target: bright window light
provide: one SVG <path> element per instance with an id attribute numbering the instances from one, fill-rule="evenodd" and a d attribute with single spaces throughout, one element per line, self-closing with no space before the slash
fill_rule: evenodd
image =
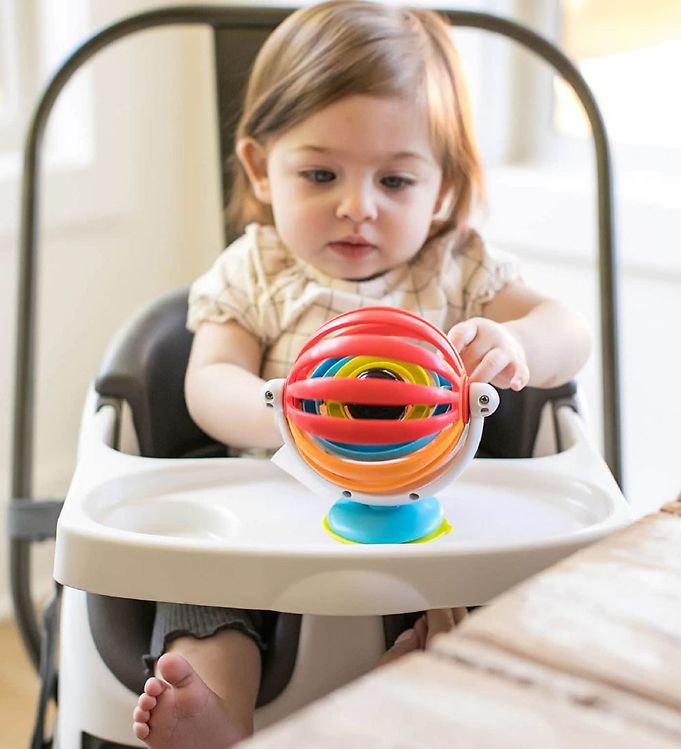
<path id="1" fill-rule="evenodd" d="M 561 0 L 561 47 L 578 65 L 599 103 L 612 141 L 629 144 L 681 148 L 681 98 L 678 94 L 678 73 L 681 69 L 681 1 L 673 0 Z M 554 79 L 554 127 L 560 135 L 581 136 L 586 135 L 588 127 L 580 106 L 571 91 L 562 81 Z"/>
<path id="2" fill-rule="evenodd" d="M 68 89 L 57 103 L 47 138 L 47 160 L 49 164 L 74 166 L 89 164 L 94 156 L 92 92 L 92 78 L 89 69 L 78 72 L 68 84 Z M 40 49 L 43 70 L 53 72 L 66 56 L 82 41 L 88 27 L 89 15 L 88 0 L 69 0 L 69 13 L 64 13 L 63 5 L 47 0 L 38 0 L 38 12 L 40 20 Z"/>
<path id="3" fill-rule="evenodd" d="M 69 0 L 69 12 L 65 13 L 62 4 L 47 0 L 0 0 L 0 174 L 12 174 L 17 168 L 31 115 L 40 94 L 50 77 L 64 59 L 84 37 L 89 27 L 89 0 Z M 90 163 L 94 154 L 93 131 L 93 97 L 90 71 L 77 73 L 58 102 L 47 133 L 46 162 L 50 165 L 73 167 Z"/>
<path id="4" fill-rule="evenodd" d="M 13 6 L 10 0 L 0 0 L 0 128 L 7 127 L 16 111 L 17 85 L 16 46 L 13 39 L 12 30 L 14 25 Z"/>

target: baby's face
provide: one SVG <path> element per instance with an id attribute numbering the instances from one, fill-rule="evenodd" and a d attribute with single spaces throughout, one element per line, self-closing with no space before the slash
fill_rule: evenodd
<path id="1" fill-rule="evenodd" d="M 293 254 L 331 277 L 358 280 L 381 274 L 412 258 L 427 239 L 433 217 L 441 207 L 442 171 L 430 144 L 427 118 L 420 109 L 401 99 L 350 96 L 324 108 L 276 139 L 267 149 L 267 201 L 271 203 L 276 227 L 283 242 Z"/>

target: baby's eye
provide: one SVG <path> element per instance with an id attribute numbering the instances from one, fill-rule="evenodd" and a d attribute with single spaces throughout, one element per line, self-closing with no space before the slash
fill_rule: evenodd
<path id="1" fill-rule="evenodd" d="M 302 171 L 301 174 L 304 178 L 314 183 L 321 184 L 327 183 L 332 181 L 335 179 L 335 175 L 332 171 L 325 169 L 311 169 Z"/>
<path id="2" fill-rule="evenodd" d="M 407 177 L 396 175 L 389 175 L 381 179 L 381 184 L 391 190 L 398 190 L 415 184 L 414 180 Z"/>

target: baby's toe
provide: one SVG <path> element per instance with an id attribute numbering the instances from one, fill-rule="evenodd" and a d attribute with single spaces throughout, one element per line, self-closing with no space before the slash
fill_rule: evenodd
<path id="1" fill-rule="evenodd" d="M 156 677 L 150 677 L 146 682 L 144 688 L 144 693 L 152 697 L 157 697 L 166 689 L 166 683 Z"/>
<path id="2" fill-rule="evenodd" d="M 137 705 L 143 710 L 148 711 L 152 710 L 156 706 L 157 702 L 156 697 L 143 693 L 139 697 Z"/>
<path id="3" fill-rule="evenodd" d="M 144 723 L 148 723 L 150 719 L 150 712 L 141 708 L 138 705 L 134 710 L 133 714 L 133 718 L 135 722 Z"/>
<path id="4" fill-rule="evenodd" d="M 455 625 L 454 616 L 451 608 L 446 609 L 433 609 L 428 611 L 426 615 L 427 619 L 427 628 L 428 632 L 427 643 L 431 641 L 434 636 L 450 631 Z"/>
<path id="5" fill-rule="evenodd" d="M 418 645 L 419 649 L 424 649 L 426 644 L 428 632 L 428 625 L 427 620 L 425 615 L 422 615 L 415 623 L 413 627 L 414 630 L 418 639 Z"/>
<path id="6" fill-rule="evenodd" d="M 133 725 L 133 732 L 137 739 L 143 740 L 147 738 L 150 732 L 149 726 L 147 723 L 135 722 Z"/>
<path id="7" fill-rule="evenodd" d="M 452 613 L 454 624 L 457 625 L 461 623 L 468 616 L 468 612 L 466 607 L 458 607 L 452 609 Z"/>

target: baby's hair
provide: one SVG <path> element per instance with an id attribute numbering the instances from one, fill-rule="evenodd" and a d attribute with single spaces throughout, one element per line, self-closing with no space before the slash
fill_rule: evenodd
<path id="1" fill-rule="evenodd" d="M 442 167 L 444 184 L 452 191 L 445 215 L 438 217 L 438 233 L 466 223 L 470 212 L 474 193 L 482 189 L 481 169 L 473 135 L 468 98 L 457 51 L 451 39 L 449 23 L 435 12 L 419 9 L 406 9 L 365 0 L 333 0 L 297 10 L 278 26 L 263 45 L 253 65 L 236 134 L 236 142 L 243 138 L 251 138 L 264 145 L 326 106 L 348 95 L 396 97 L 422 105 L 428 115 L 432 148 Z M 271 209 L 256 199 L 241 165 L 234 159 L 233 183 L 227 214 L 228 222 L 239 231 L 249 222 L 272 223 Z"/>

